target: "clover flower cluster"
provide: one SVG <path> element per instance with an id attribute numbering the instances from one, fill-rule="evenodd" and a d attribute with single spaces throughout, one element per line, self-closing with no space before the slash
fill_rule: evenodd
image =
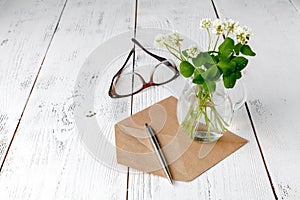
<path id="1" fill-rule="evenodd" d="M 189 47 L 186 51 L 187 55 L 192 58 L 196 58 L 198 55 L 199 54 L 198 49 L 196 45 L 193 45 L 189 46 Z"/>
<path id="2" fill-rule="evenodd" d="M 155 43 L 158 45 L 156 46 L 162 47 L 167 46 L 172 48 L 176 48 L 180 47 L 181 43 L 183 40 L 178 33 L 175 32 L 175 33 L 168 34 L 164 35 L 158 35 L 155 39 Z"/>
<path id="3" fill-rule="evenodd" d="M 208 34 L 209 38 L 208 45 L 208 51 L 216 51 L 219 43 L 219 38 L 223 35 L 226 39 L 230 34 L 234 35 L 238 43 L 241 43 L 241 45 L 246 45 L 248 42 L 251 34 L 251 30 L 246 26 L 240 26 L 239 23 L 231 19 L 223 19 L 225 20 L 217 19 L 213 20 L 209 18 L 203 18 L 200 23 L 200 28 L 206 30 Z M 173 55 L 180 60 L 184 60 L 190 58 L 196 58 L 200 52 L 196 46 L 194 45 L 191 46 L 183 52 L 181 50 L 181 44 L 183 40 L 177 32 L 163 35 L 159 35 L 155 38 L 155 42 L 157 46 L 161 48 L 166 47 L 169 52 Z M 216 40 L 213 45 L 212 37 L 211 32 L 217 35 Z M 211 45 L 214 47 L 211 49 Z"/>
<path id="4" fill-rule="evenodd" d="M 161 47 L 165 47 L 171 52 L 173 51 L 180 52 L 176 50 L 181 47 L 180 46 L 183 40 L 184 39 L 180 37 L 178 33 L 173 33 L 169 34 L 163 35 L 158 35 L 155 39 L 155 43 L 158 47 L 163 48 Z M 197 56 L 199 52 L 197 46 L 193 45 L 186 50 L 187 55 L 192 58 L 198 57 Z"/>
<path id="5" fill-rule="evenodd" d="M 210 29 L 212 29 L 213 33 L 214 33 L 219 36 L 220 35 L 224 34 L 227 36 L 226 37 L 230 34 L 234 34 L 236 37 L 237 41 L 241 43 L 242 44 L 246 44 L 249 40 L 251 33 L 250 29 L 248 27 L 244 26 L 240 26 L 239 23 L 231 19 L 227 20 L 222 20 L 218 19 L 212 20 L 209 18 L 205 18 L 201 20 L 200 24 L 200 28 L 207 30 L 210 35 Z"/>

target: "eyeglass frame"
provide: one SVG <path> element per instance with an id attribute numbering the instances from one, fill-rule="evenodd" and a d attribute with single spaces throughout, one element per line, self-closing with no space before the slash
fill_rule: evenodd
<path id="1" fill-rule="evenodd" d="M 161 62 L 155 66 L 154 69 L 161 64 L 166 61 L 166 66 L 170 67 L 175 73 L 173 77 L 169 80 L 162 83 L 155 83 L 153 80 L 153 75 L 155 70 L 151 73 L 150 77 L 150 81 L 147 83 L 141 75 L 137 73 L 133 72 L 132 73 L 137 75 L 142 80 L 143 86 L 139 89 L 137 91 L 133 92 L 130 94 L 123 95 L 117 94 L 115 88 L 114 84 L 117 79 L 121 76 L 123 70 L 127 64 L 133 53 L 134 55 L 135 51 L 135 47 L 133 47 L 126 59 L 125 63 L 123 65 L 119 70 L 113 77 L 111 82 L 109 91 L 108 93 L 111 98 L 121 98 L 131 96 L 136 94 L 149 87 L 162 85 L 172 81 L 177 78 L 180 74 L 174 62 L 163 57 L 161 57 L 153 53 L 152 53 L 146 49 L 134 38 L 132 38 L 131 41 L 138 46 L 145 52 L 149 55 Z"/>

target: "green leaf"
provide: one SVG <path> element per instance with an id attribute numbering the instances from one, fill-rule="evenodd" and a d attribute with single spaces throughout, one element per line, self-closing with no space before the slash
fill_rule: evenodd
<path id="1" fill-rule="evenodd" d="M 240 50 L 241 53 L 245 55 L 251 56 L 255 56 L 256 54 L 257 53 L 253 52 L 249 45 L 243 45 Z"/>
<path id="2" fill-rule="evenodd" d="M 198 84 L 203 84 L 205 81 L 201 75 L 199 74 L 195 76 L 194 74 L 194 79 L 192 81 L 193 83 Z"/>
<path id="3" fill-rule="evenodd" d="M 236 79 L 240 79 L 242 77 L 242 73 L 240 71 L 236 71 L 235 73 L 236 75 Z"/>
<path id="4" fill-rule="evenodd" d="M 214 81 L 218 80 L 221 74 L 219 68 L 215 65 L 214 65 L 203 73 L 202 74 L 202 75 L 205 80 Z"/>
<path id="5" fill-rule="evenodd" d="M 198 67 L 202 66 L 205 62 L 205 57 L 201 51 L 197 56 L 196 58 L 192 58 L 192 61 L 195 66 Z"/>
<path id="6" fill-rule="evenodd" d="M 234 50 L 237 56 L 238 55 L 239 55 L 241 48 L 243 45 L 240 43 L 239 43 L 234 46 Z"/>
<path id="7" fill-rule="evenodd" d="M 212 67 L 213 66 L 215 65 L 210 63 L 205 63 L 204 65 L 206 69 L 208 69 Z"/>
<path id="8" fill-rule="evenodd" d="M 204 72 L 206 72 L 204 70 L 199 68 L 195 68 L 194 73 L 194 77 L 195 77 L 202 74 Z"/>
<path id="9" fill-rule="evenodd" d="M 214 81 L 206 81 L 203 85 L 203 87 L 207 92 L 212 93 L 215 91 L 216 87 L 216 82 Z"/>
<path id="10" fill-rule="evenodd" d="M 197 67 L 199 67 L 207 63 L 211 64 L 215 64 L 214 63 L 213 59 L 208 52 L 200 52 L 196 58 L 192 58 L 192 60 L 193 64 Z"/>
<path id="11" fill-rule="evenodd" d="M 236 63 L 233 61 L 228 62 L 224 61 L 220 61 L 217 65 L 221 70 L 224 75 L 228 75 L 234 72 L 236 67 Z"/>
<path id="12" fill-rule="evenodd" d="M 211 55 L 211 57 L 213 60 L 214 64 L 218 63 L 219 61 L 219 56 L 217 55 Z"/>
<path id="13" fill-rule="evenodd" d="M 247 65 L 248 63 L 248 59 L 245 58 L 241 56 L 237 57 L 235 57 L 231 60 L 234 61 L 236 64 L 236 69 L 240 71 L 244 69 Z"/>
<path id="14" fill-rule="evenodd" d="M 203 84 L 205 81 L 203 77 L 202 78 L 202 73 L 206 72 L 202 69 L 196 68 L 195 67 L 194 74 L 194 78 L 192 82 L 196 84 Z"/>
<path id="15" fill-rule="evenodd" d="M 183 51 L 182 50 L 182 54 L 187 58 L 189 57 L 187 53 L 187 49 Z"/>
<path id="16" fill-rule="evenodd" d="M 187 61 L 182 61 L 180 64 L 180 73 L 186 78 L 191 77 L 194 72 L 195 69 L 193 65 Z"/>
<path id="17" fill-rule="evenodd" d="M 223 81 L 225 88 L 233 88 L 236 82 L 236 73 L 233 73 L 229 75 L 223 75 Z"/>
<path id="18" fill-rule="evenodd" d="M 218 47 L 220 53 L 222 54 L 225 53 L 223 54 L 228 54 L 228 52 L 232 52 L 234 48 L 234 40 L 229 37 L 226 37 L 223 42 L 219 47 L 219 49 Z"/>
<path id="19" fill-rule="evenodd" d="M 219 60 L 218 56 L 217 55 L 213 55 L 209 54 L 210 57 L 207 57 L 207 60 L 205 61 L 207 61 L 204 65 L 206 69 L 208 69 L 213 66 L 217 64 Z"/>
<path id="20" fill-rule="evenodd" d="M 223 53 L 225 54 L 221 53 L 220 52 L 219 59 L 220 61 L 229 62 L 230 62 L 230 58 L 229 58 L 231 53 L 231 51 L 229 54 Z"/>

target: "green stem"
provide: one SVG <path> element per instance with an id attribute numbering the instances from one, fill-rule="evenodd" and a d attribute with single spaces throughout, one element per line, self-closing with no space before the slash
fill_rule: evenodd
<path id="1" fill-rule="evenodd" d="M 211 43 L 212 41 L 210 32 L 208 28 L 206 29 L 207 31 L 209 39 L 208 50 L 209 51 L 210 51 Z"/>
<path id="2" fill-rule="evenodd" d="M 163 44 L 170 49 L 171 49 L 177 52 L 178 53 L 180 53 L 179 50 L 178 50 L 172 46 L 166 43 Z"/>
<path id="3" fill-rule="evenodd" d="M 186 60 L 183 54 L 182 53 L 181 48 L 179 45 L 178 50 L 172 46 L 166 43 L 164 43 L 164 44 L 169 52 L 173 55 L 178 59 L 182 61 L 185 61 Z M 174 50 L 175 52 L 179 54 L 179 56 L 177 55 L 173 52 L 171 51 Z"/>
<path id="4" fill-rule="evenodd" d="M 228 37 L 231 30 L 230 28 L 227 32 L 226 37 L 224 38 Z"/>
<path id="5" fill-rule="evenodd" d="M 179 54 L 182 60 L 186 60 L 183 54 L 182 53 L 180 45 L 179 48 Z"/>
<path id="6" fill-rule="evenodd" d="M 207 131 L 209 138 L 212 131 L 217 132 L 222 132 L 226 131 L 226 126 L 229 126 L 228 125 L 217 110 L 216 109 L 212 99 L 211 94 L 207 93 L 200 84 L 199 86 L 198 84 L 199 90 L 196 96 L 197 96 L 199 103 L 198 105 L 191 103 L 188 112 L 183 121 L 181 125 L 184 131 L 192 138 L 194 138 L 194 134 L 199 123 L 201 118 L 203 118 Z"/>
<path id="7" fill-rule="evenodd" d="M 215 51 L 220 37 L 220 35 L 218 35 L 216 42 L 214 46 L 213 51 Z"/>
<path id="8" fill-rule="evenodd" d="M 165 45 L 167 49 L 172 55 L 178 59 L 178 60 L 183 61 L 182 59 L 177 56 L 179 55 L 177 55 L 173 52 L 172 51 L 169 46 L 170 45 Z"/>

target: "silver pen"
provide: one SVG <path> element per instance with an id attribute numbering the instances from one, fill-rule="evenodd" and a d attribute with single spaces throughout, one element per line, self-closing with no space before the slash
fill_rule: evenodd
<path id="1" fill-rule="evenodd" d="M 160 163 L 162 166 L 165 173 L 167 177 L 167 178 L 172 185 L 173 183 L 172 179 L 171 174 L 166 161 L 162 151 L 161 150 L 159 143 L 156 136 L 153 131 L 151 127 L 146 123 L 145 124 L 147 133 L 148 133 L 151 143 L 159 159 Z"/>

